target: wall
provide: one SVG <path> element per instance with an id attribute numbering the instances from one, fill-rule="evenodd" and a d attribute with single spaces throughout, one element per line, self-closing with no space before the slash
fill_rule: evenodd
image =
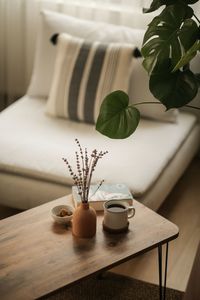
<path id="1" fill-rule="evenodd" d="M 14 0 L 0 0 L 0 88 L 0 109 L 11 103 L 18 97 L 25 94 L 27 88 L 31 77 L 36 43 L 36 34 L 38 29 L 39 19 L 39 11 L 43 9 L 47 9 L 61 12 L 87 19 L 92 19 L 135 27 L 146 28 L 152 18 L 152 14 L 143 15 L 141 11 L 143 6 L 148 7 L 151 1 L 146 0 L 134 1 L 134 8 L 131 0 L 93 0 L 81 1 L 81 9 L 78 1 L 68 0 Z M 192 103 L 194 105 L 199 105 L 200 99 L 200 91 L 198 95 Z M 200 60 L 200 56 L 194 66 L 199 73 Z M 200 5 L 199 3 L 194 6 L 200 16 Z M 200 111 L 195 111 L 199 118 L 200 120 Z M 120 5 L 111 4 L 111 2 L 116 2 Z M 123 1 L 123 5 L 119 4 Z"/>
<path id="2" fill-rule="evenodd" d="M 0 86 L 0 110 L 4 103 L 3 98 L 7 98 L 7 104 L 11 103 L 18 97 L 25 93 L 30 80 L 33 64 L 36 42 L 36 37 L 39 21 L 39 11 L 45 9 L 57 11 L 84 18 L 93 19 L 116 23 L 126 24 L 132 26 L 137 19 L 134 21 L 131 12 L 132 10 L 141 11 L 143 5 L 145 1 L 136 0 L 133 7 L 131 0 L 97 0 L 93 1 L 89 0 L 82 1 L 68 0 L 0 0 Z M 83 4 L 80 10 L 79 2 Z M 110 2 L 116 2 L 120 5 L 113 4 Z M 142 25 L 142 18 L 138 20 Z M 124 14 L 121 15 L 120 11 L 124 11 Z M 123 1 L 123 5 L 119 4 Z"/>

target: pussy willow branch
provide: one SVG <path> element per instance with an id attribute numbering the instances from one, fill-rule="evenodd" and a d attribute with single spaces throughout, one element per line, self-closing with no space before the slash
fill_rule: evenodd
<path id="1" fill-rule="evenodd" d="M 93 154 L 91 156 L 92 160 L 91 158 L 91 167 L 89 173 L 88 183 L 87 186 L 88 184 L 87 196 L 87 198 L 89 194 L 89 190 L 91 183 L 92 176 L 94 169 L 96 160 L 98 160 L 97 155 L 97 153 L 93 151 Z M 93 155 L 95 156 L 92 156 Z"/>
<path id="2" fill-rule="evenodd" d="M 82 163 L 82 169 L 81 167 L 82 171 L 82 191 L 83 201 L 85 201 L 85 192 L 86 184 L 85 186 L 86 180 L 86 171 L 84 163 L 83 151 L 79 141 L 76 137 L 75 141 L 79 149 L 79 151 Z M 79 170 L 79 175 L 81 175 L 80 172 Z M 79 163 L 80 165 L 80 162 Z"/>
<path id="3" fill-rule="evenodd" d="M 88 199 L 89 190 L 93 173 L 94 172 L 99 159 L 101 159 L 104 155 L 108 153 L 108 151 L 104 151 L 97 152 L 96 148 L 91 152 L 89 160 L 87 149 L 86 147 L 84 152 L 78 139 L 75 139 L 79 151 L 75 151 L 76 161 L 76 173 L 73 171 L 71 166 L 66 158 L 62 158 L 68 168 L 68 170 L 78 190 L 78 194 L 80 195 L 82 204 L 83 203 L 87 203 Z M 104 180 L 102 180 L 99 184 L 97 190 L 99 189 L 102 184 Z"/>
<path id="4" fill-rule="evenodd" d="M 90 194 L 90 200 L 92 198 L 99 189 L 103 183 L 104 181 L 105 180 L 101 180 L 101 181 L 98 185 L 96 189 L 92 194 L 91 196 Z"/>

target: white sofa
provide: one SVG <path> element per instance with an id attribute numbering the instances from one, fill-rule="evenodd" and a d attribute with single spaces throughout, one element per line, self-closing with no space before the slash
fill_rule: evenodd
<path id="1" fill-rule="evenodd" d="M 30 86 L 27 94 L 5 110 L 0 115 L 0 204 L 23 209 L 31 208 L 64 195 L 71 192 L 72 181 L 62 160 L 62 156 L 73 160 L 76 147 L 74 139 L 78 138 L 83 146 L 93 149 L 108 150 L 109 154 L 99 163 L 94 176 L 94 182 L 103 179 L 108 183 L 124 183 L 128 185 L 135 198 L 139 200 L 151 208 L 157 210 L 185 170 L 199 148 L 200 142 L 200 127 L 195 115 L 180 111 L 176 117 L 176 122 L 170 122 L 170 115 L 167 121 L 163 109 L 155 111 L 147 107 L 143 108 L 142 115 L 146 118 L 142 119 L 136 132 L 126 140 L 111 140 L 95 131 L 94 125 L 87 124 L 64 119 L 51 117 L 45 114 L 46 100 L 46 91 L 51 83 L 45 80 L 41 82 L 41 78 L 45 78 L 46 74 L 38 74 L 42 59 L 47 66 L 52 60 L 54 50 L 47 51 L 51 45 L 45 48 L 45 57 L 41 49 L 41 41 L 37 50 L 35 66 Z M 135 98 L 144 97 L 146 101 L 151 98 L 148 88 L 148 79 L 140 64 L 136 64 L 130 82 L 130 93 L 134 94 Z M 46 32 L 42 26 L 42 34 L 39 39 L 47 34 L 49 38 L 54 30 L 50 26 Z M 50 18 L 56 25 L 58 15 L 50 14 Z M 40 83 L 38 95 L 34 92 L 38 87 Z"/>

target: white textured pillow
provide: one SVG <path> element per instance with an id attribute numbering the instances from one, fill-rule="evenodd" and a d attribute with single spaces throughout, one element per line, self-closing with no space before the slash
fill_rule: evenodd
<path id="1" fill-rule="evenodd" d="M 57 43 L 57 51 L 54 74 L 49 97 L 47 103 L 47 113 L 54 116 L 68 118 L 77 121 L 83 121 L 89 123 L 94 123 L 97 119 L 101 103 L 105 96 L 115 90 L 121 90 L 128 91 L 129 78 L 131 69 L 131 63 L 133 59 L 133 54 L 134 48 L 132 44 L 107 43 L 95 42 L 90 42 L 63 33 L 58 36 Z"/>
<path id="2" fill-rule="evenodd" d="M 134 104 L 140 102 L 156 102 L 159 104 L 146 104 L 138 105 L 137 107 L 139 110 L 142 116 L 147 118 L 154 119 L 165 122 L 171 122 L 173 123 L 177 121 L 178 109 L 171 109 L 167 112 L 165 106 L 160 103 L 151 93 L 149 89 L 149 78 L 147 73 L 143 67 L 142 64 L 142 59 L 138 58 L 134 63 L 133 65 L 131 77 L 131 81 L 129 87 L 129 91 L 130 103 Z"/>
<path id="3" fill-rule="evenodd" d="M 109 43 L 131 43 L 140 47 L 142 43 L 142 39 L 144 34 L 144 30 L 134 29 L 127 27 L 114 25 L 106 23 L 90 21 L 77 18 L 54 12 L 45 11 L 41 13 L 38 39 L 34 64 L 33 72 L 29 88 L 27 93 L 31 96 L 36 96 L 47 97 L 49 94 L 52 78 L 56 53 L 56 50 L 49 41 L 52 35 L 56 33 L 67 33 L 73 36 L 82 38 L 88 41 L 97 41 Z"/>

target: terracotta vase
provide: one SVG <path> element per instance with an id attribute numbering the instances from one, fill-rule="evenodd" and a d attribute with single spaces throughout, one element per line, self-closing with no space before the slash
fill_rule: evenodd
<path id="1" fill-rule="evenodd" d="M 93 237 L 96 233 L 96 219 L 97 219 L 95 210 L 91 207 L 90 208 L 89 203 L 81 203 L 75 210 L 73 214 L 72 227 L 72 231 L 73 235 L 82 238 L 89 238 Z"/>

